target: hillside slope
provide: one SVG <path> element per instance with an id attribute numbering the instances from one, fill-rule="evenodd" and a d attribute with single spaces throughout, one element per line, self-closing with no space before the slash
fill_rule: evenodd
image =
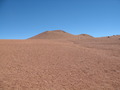
<path id="1" fill-rule="evenodd" d="M 71 34 L 63 31 L 61 30 L 56 30 L 52 31 L 47 31 L 39 34 L 28 39 L 76 39 L 89 38 L 94 38 L 91 36 L 86 34 L 74 35 Z"/>
<path id="2" fill-rule="evenodd" d="M 101 38 L 102 39 L 80 40 L 65 40 L 67 41 L 61 40 L 57 40 L 39 39 L 17 40 L 0 40 L 0 90 L 120 90 L 120 43 L 118 39 L 116 41 L 112 39 L 107 39 L 105 40 Z"/>

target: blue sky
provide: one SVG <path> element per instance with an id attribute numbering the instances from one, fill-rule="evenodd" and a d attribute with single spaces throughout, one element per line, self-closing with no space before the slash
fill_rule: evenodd
<path id="1" fill-rule="evenodd" d="M 72 34 L 83 34 L 83 33 L 91 35 L 95 37 L 107 36 L 112 35 L 120 35 L 120 0 L 0 0 L 0 39 L 26 39 L 30 37 L 45 31 L 50 30 L 63 30 Z"/>

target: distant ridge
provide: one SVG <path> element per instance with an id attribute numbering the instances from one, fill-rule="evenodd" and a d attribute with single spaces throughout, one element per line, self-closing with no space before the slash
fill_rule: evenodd
<path id="1" fill-rule="evenodd" d="M 114 35 L 110 36 L 100 37 L 98 38 L 102 38 L 107 39 L 105 38 L 110 39 L 119 39 L 120 41 L 120 35 Z"/>
<path id="2" fill-rule="evenodd" d="M 30 38 L 28 39 L 79 39 L 82 38 L 80 39 L 85 38 L 94 38 L 91 36 L 86 34 L 74 35 L 66 32 L 62 30 L 54 30 L 52 31 L 46 31 L 37 35 Z"/>

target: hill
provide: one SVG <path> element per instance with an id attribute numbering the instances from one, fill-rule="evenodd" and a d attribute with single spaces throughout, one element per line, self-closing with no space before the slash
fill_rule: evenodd
<path id="1" fill-rule="evenodd" d="M 74 35 L 66 32 L 62 30 L 55 30 L 51 31 L 47 31 L 39 34 L 28 39 L 75 39 L 88 38 L 92 38 L 90 37 L 94 38 L 91 36 L 86 34 Z"/>

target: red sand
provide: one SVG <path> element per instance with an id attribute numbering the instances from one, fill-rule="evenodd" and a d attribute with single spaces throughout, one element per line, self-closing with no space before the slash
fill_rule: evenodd
<path id="1" fill-rule="evenodd" d="M 0 40 L 0 90 L 120 90 L 120 41 L 118 37 L 110 38 L 105 37 L 103 38 L 89 38 L 77 40 L 57 40 L 39 39 L 17 40 Z"/>

